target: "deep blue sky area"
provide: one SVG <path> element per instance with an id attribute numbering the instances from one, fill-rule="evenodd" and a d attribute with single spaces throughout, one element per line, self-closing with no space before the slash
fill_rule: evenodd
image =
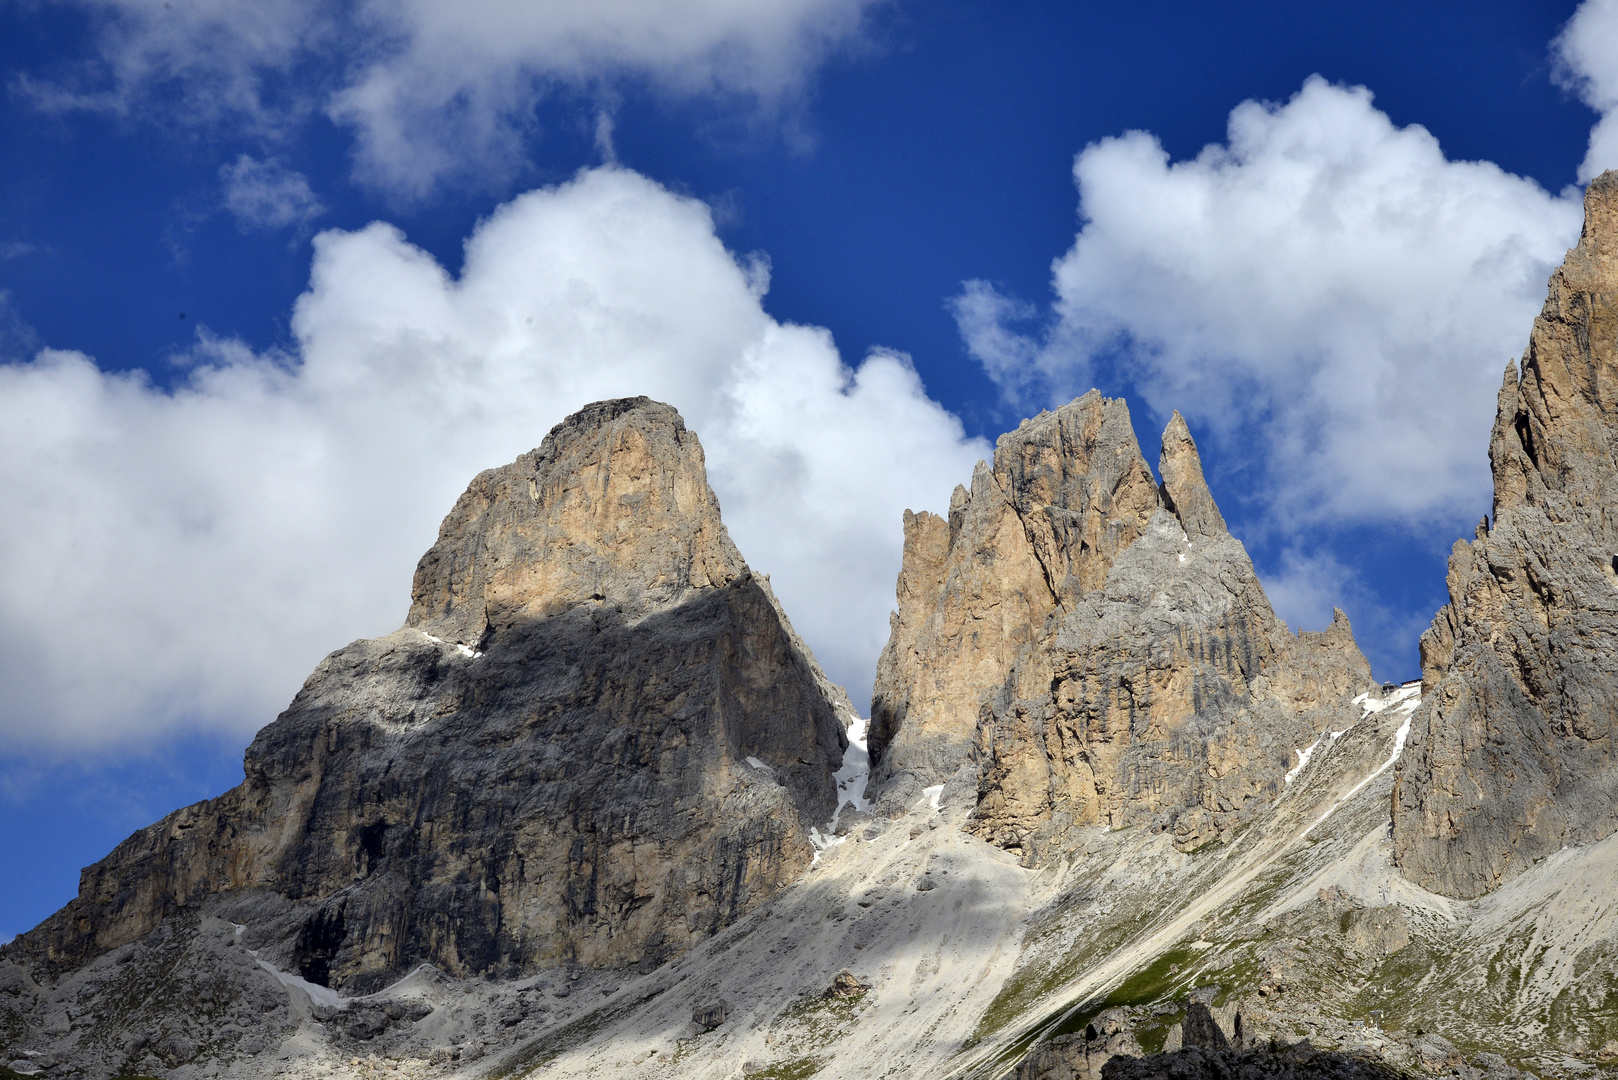
<path id="1" fill-rule="evenodd" d="M 715 207 L 720 235 L 734 252 L 766 251 L 773 271 L 765 307 L 776 319 L 830 328 L 847 362 L 878 346 L 909 353 L 930 394 L 975 434 L 992 438 L 1021 419 L 965 348 L 946 302 L 971 278 L 1040 306 L 1051 301 L 1051 262 L 1070 248 L 1078 225 L 1073 156 L 1094 141 L 1138 128 L 1155 134 L 1176 161 L 1224 139 L 1229 111 L 1245 99 L 1285 102 L 1311 74 L 1368 87 L 1395 124 L 1427 127 L 1451 159 L 1487 159 L 1556 193 L 1574 182 L 1596 114 L 1554 82 L 1550 46 L 1575 3 L 1199 3 L 899 2 L 876 9 L 859 45 L 840 47 L 810 74 L 806 92 L 764 116 L 737 99 L 675 95 L 634 74 L 590 90 L 555 89 L 536 109 L 521 168 L 477 183 L 458 182 L 422 200 L 396 196 L 353 181 L 351 133 L 316 112 L 273 138 L 227 123 L 187 127 L 145 115 L 46 111 L 23 91 L 19 78 L 61 78 L 94 53 L 93 21 L 79 5 L 0 4 L 0 222 L 1 360 L 23 361 L 39 346 L 83 351 L 106 370 L 142 370 L 164 387 L 182 375 L 170 358 L 192 346 L 198 326 L 260 349 L 291 345 L 289 313 L 308 282 L 312 233 L 387 219 L 454 272 L 467 234 L 502 201 L 601 161 L 594 133 L 599 111 L 610 108 L 619 162 Z M 0 938 L 25 930 L 73 897 L 79 870 L 135 828 L 181 805 L 239 782 L 241 740 L 199 737 L 111 753 L 0 755 Z M 1317 537 L 1354 565 L 1369 593 L 1429 615 L 1441 602 L 1449 538 L 1351 530 Z M 304 228 L 245 230 L 219 204 L 220 169 L 242 154 L 269 157 L 302 174 L 327 210 Z M 1209 456 L 1210 482 L 1237 535 L 1248 540 L 1262 571 L 1279 555 L 1245 486 L 1243 464 Z M 1419 675 L 1412 624 L 1356 622 L 1379 678 Z M 1151 459 L 1165 418 L 1135 407 L 1135 424 Z M 1130 396 L 1133 388 L 1116 372 L 1103 392 Z"/>

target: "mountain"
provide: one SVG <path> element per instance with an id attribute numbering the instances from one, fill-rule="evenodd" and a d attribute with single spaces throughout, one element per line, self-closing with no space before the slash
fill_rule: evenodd
<path id="1" fill-rule="evenodd" d="M 1155 476 L 1138 446 L 1126 403 L 1093 392 L 1007 432 L 941 516 L 906 512 L 904 554 L 869 722 L 855 716 L 726 535 L 696 441 L 672 408 L 642 398 L 593 404 L 555 428 L 539 450 L 475 478 L 418 568 L 406 627 L 332 653 L 248 752 L 242 787 L 142 830 L 85 873 L 78 899 L 0 952 L 0 1060 L 11 1073 L 55 1077 L 533 1077 L 655 1080 L 910 1077 L 1010 1080 L 1439 1075 L 1478 1080 L 1608 1076 L 1618 1057 L 1618 839 L 1610 721 L 1618 683 L 1617 429 L 1618 175 L 1591 184 L 1584 237 L 1555 276 L 1520 370 L 1508 369 L 1491 444 L 1496 511 L 1450 559 L 1450 600 L 1423 639 L 1421 683 L 1377 684 L 1341 611 L 1325 630 L 1294 632 L 1279 619 L 1208 488 L 1191 431 L 1176 413 L 1163 433 Z"/>
<path id="2" fill-rule="evenodd" d="M 1471 899 L 1489 892 L 1566 845 L 1587 845 L 1618 832 L 1618 751 L 1614 745 L 1618 703 L 1618 276 L 1618 174 L 1608 172 L 1591 183 L 1585 194 L 1586 219 L 1579 243 L 1551 278 L 1544 308 L 1536 319 L 1520 367 L 1507 365 L 1489 448 L 1494 484 L 1493 519 L 1480 522 L 1474 541 L 1457 541 L 1447 570 L 1450 599 L 1421 640 L 1425 706 L 1417 715 L 1394 806 L 1399 865 L 1412 880 L 1446 895 Z"/>
<path id="3" fill-rule="evenodd" d="M 426 964 L 448 975 L 510 978 L 557 966 L 652 968 L 718 932 L 800 876 L 814 857 L 810 828 L 833 818 L 849 708 L 786 621 L 765 580 L 752 574 L 726 533 L 705 475 L 701 446 L 673 409 L 643 398 L 594 404 L 558 425 L 539 449 L 473 479 L 418 567 L 406 626 L 383 638 L 355 642 L 323 660 L 286 711 L 253 740 L 240 787 L 141 830 L 84 873 L 78 898 L 5 949 L 4 957 L 46 983 L 120 949 L 120 959 L 211 918 L 244 927 L 238 939 L 278 970 L 343 994 L 374 992 Z M 87 1040 L 117 1041 L 118 1013 L 104 1009 L 83 1023 Z"/>
<path id="4" fill-rule="evenodd" d="M 1231 536 L 1204 480 L 1198 452 L 1178 412 L 1163 435 L 1157 484 L 1138 447 L 1126 403 L 1092 392 L 1058 410 L 1039 415 L 998 440 L 993 465 L 979 464 L 970 490 L 957 487 L 947 522 L 930 514 L 909 515 L 893 632 L 880 664 L 872 710 L 871 756 L 886 802 L 910 798 L 926 784 L 953 783 L 976 796 L 972 831 L 1033 861 L 1065 851 L 1064 831 L 1098 822 L 1170 833 L 1182 852 L 1229 838 L 1279 795 L 1295 749 L 1358 717 L 1350 698 L 1375 684 L 1341 611 L 1327 631 L 1294 635 L 1276 618 L 1243 546 Z"/>

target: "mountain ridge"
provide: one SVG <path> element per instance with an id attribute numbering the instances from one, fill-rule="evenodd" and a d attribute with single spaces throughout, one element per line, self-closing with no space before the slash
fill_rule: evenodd
<path id="1" fill-rule="evenodd" d="M 952 495 L 947 517 L 906 511 L 904 556 L 867 730 L 725 532 L 697 439 L 673 408 L 642 397 L 594 403 L 560 423 L 536 450 L 473 478 L 418 567 L 405 627 L 334 651 L 248 750 L 242 786 L 142 829 L 84 874 L 78 899 L 0 950 L 0 1044 L 14 1073 L 55 1077 L 584 1077 L 668 1078 L 932 1076 L 1063 1080 L 1217 1073 L 1220 1039 L 1276 1044 L 1241 1067 L 1381 1063 L 1374 1069 L 1485 1080 L 1601 1075 L 1618 1057 L 1618 829 L 1610 716 L 1618 695 L 1618 416 L 1618 173 L 1590 184 L 1584 237 L 1554 276 L 1520 370 L 1508 367 L 1490 445 L 1495 515 L 1451 553 L 1448 603 L 1423 639 L 1421 683 L 1376 684 L 1341 610 L 1325 631 L 1294 633 L 1281 622 L 1207 487 L 1191 430 L 1177 411 L 1163 433 L 1155 477 L 1135 438 L 1126 402 L 1093 392 L 1021 423 Z"/>

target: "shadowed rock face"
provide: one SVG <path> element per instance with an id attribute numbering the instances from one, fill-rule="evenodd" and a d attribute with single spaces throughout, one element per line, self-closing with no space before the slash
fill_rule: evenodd
<path id="1" fill-rule="evenodd" d="M 970 492 L 958 488 L 948 525 L 930 515 L 906 515 L 907 542 L 892 636 L 882 659 L 873 706 L 873 750 L 886 804 L 901 805 L 922 787 L 958 776 L 977 790 L 972 829 L 998 845 L 1036 855 L 1070 827 L 1104 821 L 1115 827 L 1143 824 L 1170 831 L 1183 851 L 1228 836 L 1277 795 L 1297 750 L 1359 718 L 1351 696 L 1371 685 L 1370 672 L 1340 611 L 1328 631 L 1294 635 L 1275 617 L 1243 546 L 1230 535 L 1205 483 L 1195 445 L 1177 412 L 1164 435 L 1158 487 L 1137 446 L 1126 405 L 1093 392 L 1000 438 L 992 470 L 980 463 Z"/>
<path id="2" fill-rule="evenodd" d="M 1422 638 L 1424 704 L 1415 717 L 1393 797 L 1397 862 L 1407 876 L 1434 891 L 1467 899 L 1484 894 L 1563 845 L 1594 842 L 1618 830 L 1618 759 L 1614 753 L 1614 719 L 1618 706 L 1618 390 L 1618 172 L 1592 181 L 1585 196 L 1586 219 L 1580 242 L 1550 279 L 1547 301 L 1533 328 L 1520 371 L 1508 364 L 1489 448 L 1495 489 L 1493 524 L 1480 524 L 1475 541 L 1457 541 L 1448 566 L 1449 601 Z"/>
<path id="3" fill-rule="evenodd" d="M 724 927 L 800 874 L 811 861 L 808 824 L 831 817 L 836 798 L 832 775 L 847 744 L 837 707 L 847 708 L 782 615 L 765 581 L 751 574 L 723 528 L 696 439 L 673 409 L 643 398 L 595 404 L 556 427 L 540 449 L 475 478 L 418 568 L 408 626 L 384 638 L 359 641 L 325 658 L 289 707 L 247 750 L 243 785 L 138 832 L 83 875 L 79 897 L 6 951 L 53 968 L 69 967 L 144 935 L 169 915 L 198 907 L 276 919 L 283 943 L 268 954 L 311 980 L 355 992 L 374 990 L 427 961 L 456 974 L 516 973 L 569 961 L 592 967 L 657 963 Z"/>

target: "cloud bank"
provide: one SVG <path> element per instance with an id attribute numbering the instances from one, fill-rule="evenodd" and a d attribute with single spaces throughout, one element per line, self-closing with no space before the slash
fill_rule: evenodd
<path id="1" fill-rule="evenodd" d="M 42 107 L 152 115 L 233 126 L 275 137 L 321 111 L 353 131 L 359 178 L 399 195 L 424 198 L 446 176 L 473 177 L 515 166 L 533 126 L 533 108 L 546 94 L 559 88 L 592 93 L 621 79 L 646 80 L 668 93 L 742 98 L 769 113 L 791 100 L 827 53 L 858 40 L 868 10 L 881 0 L 777 0 L 767 3 L 726 0 L 468 0 L 450 5 L 437 0 L 71 0 L 90 15 L 96 28 L 96 56 L 67 74 L 22 77 L 17 84 Z"/>
<path id="2" fill-rule="evenodd" d="M 1583 183 L 1609 168 L 1618 168 L 1618 0 L 1584 0 L 1552 45 L 1558 64 L 1558 80 L 1600 114 L 1601 118 L 1591 133 L 1588 152 L 1579 169 L 1579 178 Z"/>
<path id="3" fill-rule="evenodd" d="M 389 632 L 403 621 L 413 567 L 456 497 L 475 473 L 537 445 L 551 425 L 589 400 L 644 393 L 676 405 L 702 440 L 728 527 L 753 568 L 770 574 L 787 610 L 831 673 L 863 695 L 886 633 L 906 507 L 940 507 L 988 446 L 964 438 L 958 421 L 929 399 L 905 356 L 876 351 L 854 369 L 843 364 L 827 330 L 775 322 L 762 308 L 768 265 L 734 257 L 716 238 L 708 208 L 624 169 L 605 167 L 515 199 L 492 214 L 469 239 L 459 279 L 387 224 L 317 236 L 310 285 L 293 310 L 294 350 L 267 356 L 205 335 L 178 390 L 161 391 L 140 374 L 107 374 L 81 354 L 53 350 L 0 368 L 0 624 L 0 744 L 43 751 L 119 745 L 190 727 L 248 733 L 274 717 L 321 655 L 355 637 Z"/>
<path id="4" fill-rule="evenodd" d="M 1230 113 L 1227 142 L 1173 163 L 1153 135 L 1137 131 L 1088 146 L 1074 161 L 1082 224 L 1072 248 L 1053 264 L 1054 304 L 1044 313 L 981 282 L 969 282 L 953 305 L 966 344 L 1011 399 L 1024 403 L 1063 400 L 1094 382 L 1128 386 L 1160 414 L 1179 407 L 1198 431 L 1223 444 L 1226 461 L 1256 462 L 1260 508 L 1283 529 L 1346 523 L 1392 524 L 1447 536 L 1488 508 L 1489 478 L 1483 447 L 1503 366 L 1521 352 L 1551 271 L 1578 236 L 1582 214 L 1577 190 L 1555 195 L 1488 162 L 1450 161 L 1432 135 L 1420 126 L 1395 127 L 1364 88 L 1336 86 L 1314 76 L 1284 105 L 1246 101 Z"/>

